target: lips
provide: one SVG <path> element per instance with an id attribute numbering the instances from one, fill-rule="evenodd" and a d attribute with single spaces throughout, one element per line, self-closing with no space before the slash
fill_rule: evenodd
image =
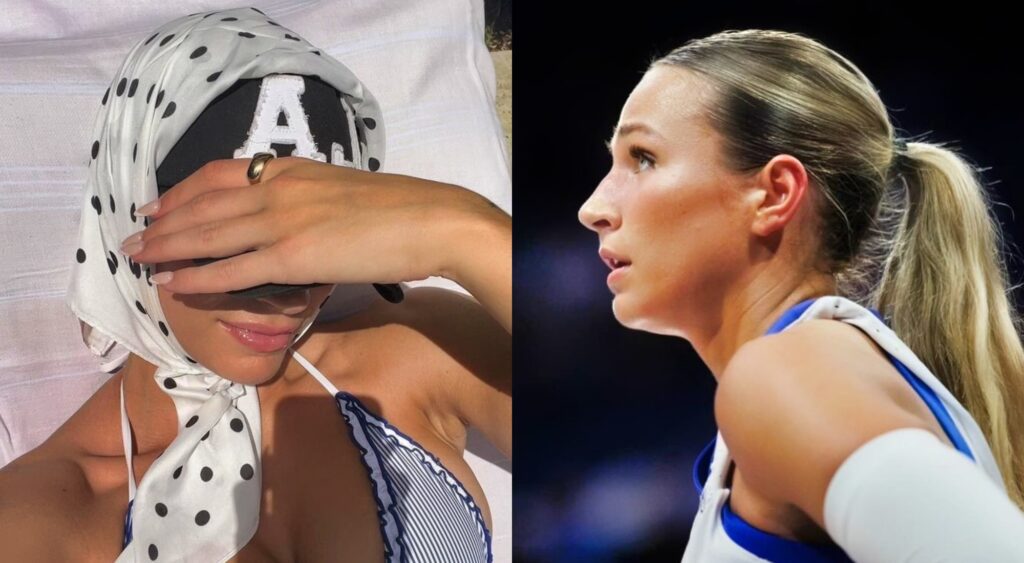
<path id="1" fill-rule="evenodd" d="M 599 251 L 599 255 L 608 267 L 612 270 L 628 266 L 632 263 L 625 257 L 605 248 L 601 248 Z"/>
<path id="2" fill-rule="evenodd" d="M 264 335 L 271 336 L 293 333 L 299 327 L 276 327 L 264 324 L 245 322 L 230 322 L 222 321 L 226 324 L 252 332 Z"/>

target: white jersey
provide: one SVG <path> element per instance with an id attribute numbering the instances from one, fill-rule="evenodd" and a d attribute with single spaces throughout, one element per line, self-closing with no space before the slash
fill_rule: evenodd
<path id="1" fill-rule="evenodd" d="M 694 483 L 700 493 L 699 511 L 695 518 L 682 563 L 818 562 L 852 561 L 837 544 L 821 545 L 803 543 L 759 530 L 744 521 L 729 508 L 730 489 L 724 485 L 732 459 L 720 432 L 698 457 L 694 466 Z M 971 415 L 887 325 L 877 310 L 869 309 L 841 296 L 823 296 L 801 302 L 783 313 L 765 334 L 776 333 L 805 320 L 815 318 L 836 319 L 856 326 L 871 337 L 886 353 L 893 364 L 929 407 L 951 441 L 959 451 L 975 462 L 1005 494 L 1005 486 L 992 453 L 983 434 Z"/>

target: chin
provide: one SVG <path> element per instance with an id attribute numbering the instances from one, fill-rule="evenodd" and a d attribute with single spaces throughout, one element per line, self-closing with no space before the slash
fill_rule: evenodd
<path id="1" fill-rule="evenodd" d="M 620 324 L 629 329 L 663 335 L 678 335 L 679 331 L 662 319 L 650 313 L 646 313 L 634 302 L 624 295 L 619 294 L 615 297 L 612 304 L 613 313 L 616 319 Z"/>

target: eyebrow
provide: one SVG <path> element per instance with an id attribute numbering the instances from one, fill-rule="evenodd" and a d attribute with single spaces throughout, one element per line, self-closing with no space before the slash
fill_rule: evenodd
<path id="1" fill-rule="evenodd" d="M 611 147 L 613 139 L 617 136 L 621 138 L 633 132 L 638 132 L 663 139 L 664 137 L 646 124 L 634 122 L 627 122 L 612 128 L 612 137 L 604 142 L 610 153 L 612 151 Z"/>

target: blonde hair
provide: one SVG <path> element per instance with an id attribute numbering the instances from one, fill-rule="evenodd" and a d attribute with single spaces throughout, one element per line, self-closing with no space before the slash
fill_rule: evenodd
<path id="1" fill-rule="evenodd" d="M 1003 252 L 1004 241 L 997 221 L 990 213 L 990 197 L 979 178 L 981 170 L 944 145 L 918 140 L 905 144 L 905 154 L 875 87 L 854 64 L 820 43 L 798 33 L 760 30 L 729 30 L 691 41 L 650 63 L 649 70 L 663 64 L 691 70 L 706 78 L 714 94 L 707 103 L 705 116 L 721 136 L 724 164 L 737 172 L 755 172 L 780 152 L 798 157 L 821 197 L 814 197 L 819 225 L 818 269 L 835 276 L 838 292 L 862 305 L 877 308 L 903 340 L 976 419 L 992 449 L 1011 499 L 1024 510 L 1024 352 L 1019 335 L 1024 326 L 1013 302 Z"/>

